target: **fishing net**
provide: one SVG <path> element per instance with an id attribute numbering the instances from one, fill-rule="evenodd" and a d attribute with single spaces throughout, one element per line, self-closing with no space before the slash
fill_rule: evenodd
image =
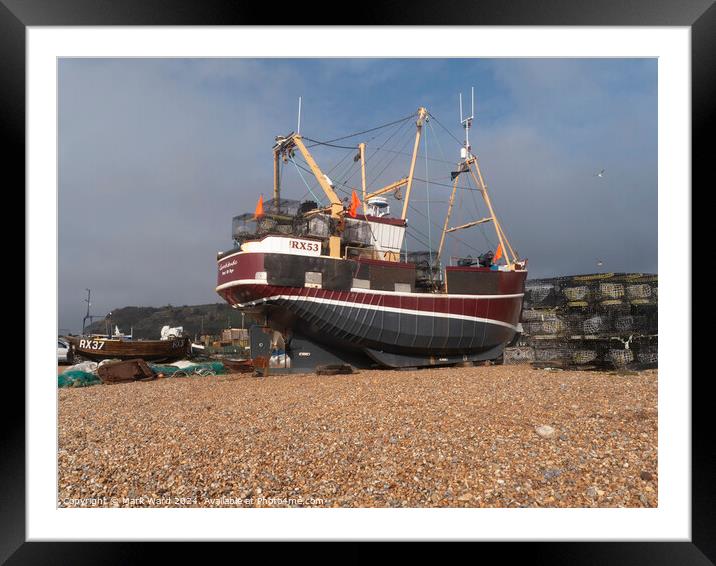
<path id="1" fill-rule="evenodd" d="M 424 251 L 401 252 L 401 261 L 409 263 L 415 264 L 416 285 L 420 287 L 430 286 L 441 280 L 442 272 L 439 264 L 436 260 L 436 252 Z"/>
<path id="2" fill-rule="evenodd" d="M 565 287 L 563 291 L 565 296 L 568 301 L 588 301 L 589 297 L 589 287 L 585 286 L 577 286 L 575 287 Z"/>
<path id="3" fill-rule="evenodd" d="M 367 222 L 363 221 L 346 218 L 345 221 L 345 226 L 343 234 L 343 241 L 350 245 L 362 245 L 366 246 L 372 244 L 372 235 L 370 226 Z"/>
<path id="4" fill-rule="evenodd" d="M 315 201 L 304 201 L 288 199 L 269 199 L 263 203 L 263 214 L 257 218 L 254 212 L 249 212 L 233 217 L 232 222 L 232 239 L 239 245 L 247 240 L 256 239 L 270 234 L 285 235 L 325 237 L 330 234 L 330 218 L 319 215 L 305 215 L 310 211 L 316 209 L 318 205 Z"/>
<path id="5" fill-rule="evenodd" d="M 571 352 L 571 358 L 572 362 L 578 365 L 588 364 L 594 362 L 598 356 L 598 352 L 594 349 L 576 349 Z"/>
<path id="6" fill-rule="evenodd" d="M 186 377 L 190 375 L 199 375 L 203 376 L 214 375 L 218 375 L 226 373 L 226 369 L 223 363 L 219 362 L 207 362 L 182 366 L 149 364 L 152 371 L 156 374 L 162 373 L 166 376 L 177 377 Z"/>
<path id="7" fill-rule="evenodd" d="M 579 367 L 616 368 L 645 368 L 657 366 L 658 304 L 658 275 L 637 273 L 607 273 L 532 280 L 526 282 L 521 322 L 523 331 L 514 348 L 505 349 L 505 364 L 527 361 L 544 364 Z"/>
<path id="8" fill-rule="evenodd" d="M 263 202 L 264 215 L 291 216 L 295 216 L 299 214 L 299 210 L 301 210 L 302 201 L 291 199 L 278 199 L 272 198 Z"/>
<path id="9" fill-rule="evenodd" d="M 84 387 L 101 383 L 100 379 L 93 373 L 87 372 L 80 370 L 68 370 L 58 375 L 58 387 Z"/>

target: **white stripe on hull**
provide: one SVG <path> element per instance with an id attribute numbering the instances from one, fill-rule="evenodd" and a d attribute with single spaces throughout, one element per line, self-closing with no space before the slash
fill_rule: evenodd
<path id="1" fill-rule="evenodd" d="M 267 285 L 267 281 L 262 279 L 240 279 L 225 283 L 216 287 L 217 292 L 221 290 L 241 285 Z"/>
<path id="2" fill-rule="evenodd" d="M 394 296 L 424 297 L 443 298 L 478 299 L 509 299 L 523 297 L 525 293 L 489 295 L 467 294 L 442 294 L 432 293 L 402 292 L 357 288 L 352 288 L 349 290 L 337 292 L 348 292 L 370 294 L 382 294 Z M 231 287 L 243 285 L 267 285 L 267 280 L 251 279 L 241 279 L 228 282 L 216 287 L 217 292 Z"/>
<path id="3" fill-rule="evenodd" d="M 518 327 L 508 323 L 493 319 L 433 311 L 418 310 L 384 306 L 365 303 L 360 303 L 315 297 L 294 295 L 276 295 L 245 303 L 238 303 L 234 306 L 241 308 L 252 307 L 271 300 L 305 301 L 347 308 L 354 308 L 397 313 L 420 316 L 445 318 L 459 320 L 463 320 L 498 325 L 518 331 Z M 475 298 L 480 296 L 468 295 L 468 297 Z M 505 297 L 503 294 L 498 297 Z"/>

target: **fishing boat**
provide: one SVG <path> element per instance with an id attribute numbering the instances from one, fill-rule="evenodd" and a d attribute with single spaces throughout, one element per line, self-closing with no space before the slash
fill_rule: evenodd
<path id="1" fill-rule="evenodd" d="M 331 180 L 318 164 L 309 148 L 317 145 L 338 146 L 335 139 L 324 142 L 304 137 L 297 131 L 277 138 L 273 147 L 273 198 L 264 203 L 262 195 L 254 211 L 232 218 L 233 249 L 217 254 L 217 293 L 231 305 L 259 320 L 259 334 L 251 336 L 252 356 L 269 355 L 270 331 L 282 334 L 287 364 L 294 369 L 306 369 L 320 364 L 349 363 L 357 367 L 422 367 L 497 359 L 518 331 L 528 262 L 517 255 L 495 213 L 478 160 L 469 143 L 469 131 L 474 114 L 463 119 L 461 103 L 461 121 L 466 136 L 450 178 L 451 194 L 437 249 L 406 251 L 406 230 L 420 142 L 427 122 L 434 118 L 423 106 L 408 118 L 416 127 L 407 175 L 384 186 L 369 190 L 366 180 L 366 142 L 356 145 L 355 163 L 360 165 L 361 186 L 343 186 Z M 490 223 L 500 245 L 476 257 L 442 258 L 446 240 L 454 232 Z M 302 169 L 311 174 L 324 196 L 304 201 L 281 198 L 282 166 L 298 166 L 297 159 L 303 159 Z M 453 227 L 450 222 L 461 180 L 467 178 L 481 198 L 488 214 Z M 400 216 L 391 215 L 389 197 L 403 202 Z M 340 199 L 338 189 L 350 194 L 350 201 Z"/>
<path id="2" fill-rule="evenodd" d="M 71 344 L 74 355 L 90 360 L 97 361 L 108 359 L 128 360 L 141 358 L 146 361 L 163 362 L 171 362 L 186 358 L 190 354 L 191 342 L 189 336 L 174 337 L 156 340 L 133 339 L 120 335 L 95 335 L 84 336 L 69 336 L 65 337 Z"/>

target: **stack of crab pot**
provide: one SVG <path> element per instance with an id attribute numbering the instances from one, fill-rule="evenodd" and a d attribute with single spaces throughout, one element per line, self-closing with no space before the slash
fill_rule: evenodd
<path id="1" fill-rule="evenodd" d="M 521 318 L 523 333 L 504 353 L 504 363 L 530 362 L 538 366 L 610 369 L 643 369 L 657 367 L 658 313 L 658 275 L 637 273 L 605 273 L 530 280 L 526 281 L 524 303 Z"/>

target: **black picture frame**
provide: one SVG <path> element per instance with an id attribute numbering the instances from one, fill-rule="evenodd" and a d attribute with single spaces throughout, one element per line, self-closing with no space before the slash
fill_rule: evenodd
<path id="1" fill-rule="evenodd" d="M 416 0 L 402 3 L 351 5 L 325 13 L 324 25 L 489 25 L 690 26 L 692 35 L 692 179 L 706 179 L 708 141 L 716 91 L 716 8 L 711 0 L 582 0 L 456 1 L 446 4 Z M 253 3 L 248 7 L 232 1 L 173 0 L 0 0 L 0 74 L 2 81 L 0 112 L 1 135 L 5 138 L 5 176 L 10 191 L 18 193 L 17 187 L 25 186 L 25 80 L 26 30 L 27 26 L 152 25 L 316 25 L 316 9 L 302 10 L 299 6 Z M 569 542 L 489 543 L 504 556 L 515 562 L 558 564 L 713 564 L 716 559 L 716 508 L 714 428 L 709 418 L 712 402 L 707 390 L 710 374 L 692 382 L 692 533 L 691 542 Z M 58 564 L 133 563 L 152 559 L 158 545 L 137 542 L 111 543 L 25 542 L 25 455 L 24 382 L 7 374 L 3 393 L 7 403 L 22 408 L 17 412 L 2 411 L 0 474 L 0 559 L 10 564 Z M 158 550 L 163 560 L 171 560 L 187 553 L 184 546 Z M 691 367 L 686 365 L 682 379 L 691 379 Z M 349 14 L 351 21 L 342 21 L 338 14 Z M 689 187 L 679 189 L 686 195 Z"/>

